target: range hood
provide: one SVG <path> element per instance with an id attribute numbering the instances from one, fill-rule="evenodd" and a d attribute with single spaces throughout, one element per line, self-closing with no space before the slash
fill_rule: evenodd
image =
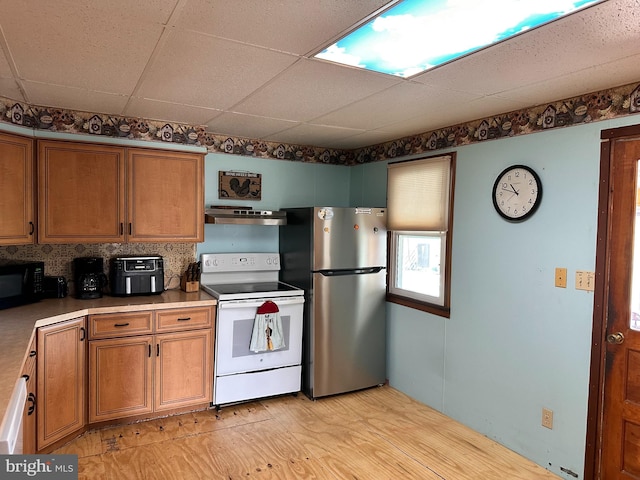
<path id="1" fill-rule="evenodd" d="M 213 206 L 210 208 L 205 209 L 205 223 L 214 224 L 258 225 L 286 225 L 286 212 L 282 211 L 262 210 L 254 209 L 250 207 L 239 207 Z"/>

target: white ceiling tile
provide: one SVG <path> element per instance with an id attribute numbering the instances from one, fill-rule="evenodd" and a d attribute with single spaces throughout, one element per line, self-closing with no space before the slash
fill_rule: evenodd
<path id="1" fill-rule="evenodd" d="M 26 81 L 24 84 L 25 91 L 31 104 L 56 108 L 62 106 L 67 109 L 92 113 L 121 114 L 128 99 L 127 96 L 100 92 L 90 91 L 85 89 L 34 82 Z"/>
<path id="2" fill-rule="evenodd" d="M 178 27 L 197 31 L 255 45 L 260 45 L 273 49 L 303 55 L 325 46 L 327 41 L 338 35 L 389 2 L 389 0 L 327 0 L 303 1 L 297 0 L 263 1 L 258 9 L 255 0 L 189 0 L 176 21 Z"/>
<path id="3" fill-rule="evenodd" d="M 15 82 L 13 78 L 0 78 L 0 96 L 19 102 L 25 102 L 26 100 L 23 96 L 22 92 L 19 88 L 17 83 Z"/>
<path id="4" fill-rule="evenodd" d="M 534 84 L 514 88 L 496 95 L 497 98 L 502 98 L 522 101 L 525 107 L 540 104 L 540 99 L 546 99 L 545 103 L 569 98 L 617 86 L 633 83 L 640 79 L 640 54 L 613 61 L 605 64 L 595 65 L 586 69 L 561 75 L 555 78 Z M 553 92 L 553 98 L 550 97 L 549 92 Z"/>
<path id="5" fill-rule="evenodd" d="M 297 121 L 307 121 L 337 109 L 403 81 L 399 78 L 382 75 L 355 68 L 347 68 L 323 61 L 303 59 L 244 101 L 234 107 L 234 111 L 262 116 L 267 116 Z"/>
<path id="6" fill-rule="evenodd" d="M 323 147 L 332 148 L 333 142 L 339 139 L 363 133 L 363 130 L 350 129 L 325 126 L 313 126 L 302 124 L 278 133 L 277 139 L 266 135 L 265 140 L 270 141 L 275 141 L 294 144 L 299 144 L 306 145 L 310 133 L 313 133 L 313 137 L 318 140 L 316 144 L 310 144 L 310 146 Z"/>
<path id="7" fill-rule="evenodd" d="M 154 120 L 182 123 L 194 125 L 203 125 L 213 118 L 221 114 L 221 110 L 209 109 L 195 106 L 171 103 L 139 98 L 132 98 L 126 107 L 123 113 L 127 116 L 144 118 Z"/>
<path id="8" fill-rule="evenodd" d="M 448 90 L 407 81 L 403 82 L 381 92 L 375 94 L 315 119 L 309 123 L 337 125 L 352 128 L 377 129 L 428 112 L 432 115 L 434 111 L 440 112 L 444 109 L 450 109 L 480 97 L 478 95 Z"/>
<path id="9" fill-rule="evenodd" d="M 188 31 L 176 30 L 165 44 L 160 53 L 148 70 L 145 79 L 136 96 L 152 99 L 219 109 L 229 108 L 296 61 L 297 57 L 290 55 L 242 44 Z"/>
<path id="10" fill-rule="evenodd" d="M 2 12 L 1 25 L 16 64 L 19 76 L 29 80 L 120 94 L 131 94 L 163 29 L 161 22 L 166 21 L 174 2 L 164 2 L 160 5 L 151 0 L 129 2 L 124 0 L 88 3 L 65 0 L 50 2 L 29 0 L 17 2 L 5 1 L 0 5 Z"/>
<path id="11" fill-rule="evenodd" d="M 244 114 L 234 113 L 224 113 L 207 123 L 208 129 L 213 133 L 257 139 L 263 139 L 267 136 L 292 127 L 298 124 L 296 122 L 264 117 L 258 117 Z"/>
<path id="12" fill-rule="evenodd" d="M 336 140 L 333 143 L 333 148 L 350 150 L 375 145 L 396 139 L 399 137 L 392 133 L 377 131 L 366 131 L 366 132 L 356 135 Z"/>

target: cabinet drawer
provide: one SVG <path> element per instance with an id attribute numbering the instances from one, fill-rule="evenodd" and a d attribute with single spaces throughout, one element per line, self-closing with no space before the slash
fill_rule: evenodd
<path id="1" fill-rule="evenodd" d="M 152 311 L 142 311 L 139 312 L 91 315 L 89 317 L 89 334 L 91 339 L 129 336 L 152 333 Z"/>
<path id="2" fill-rule="evenodd" d="M 213 307 L 197 307 L 190 308 L 156 311 L 156 332 L 163 332 L 185 330 L 208 327 L 212 326 L 213 312 Z"/>

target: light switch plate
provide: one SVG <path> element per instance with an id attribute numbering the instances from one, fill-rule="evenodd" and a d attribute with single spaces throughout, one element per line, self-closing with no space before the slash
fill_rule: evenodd
<path id="1" fill-rule="evenodd" d="M 594 291 L 595 283 L 595 273 L 590 271 L 581 271 L 576 271 L 575 283 L 575 287 L 577 290 Z"/>

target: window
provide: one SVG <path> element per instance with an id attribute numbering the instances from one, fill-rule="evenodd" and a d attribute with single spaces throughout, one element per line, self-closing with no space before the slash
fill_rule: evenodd
<path id="1" fill-rule="evenodd" d="M 453 203 L 453 189 L 455 169 L 455 153 L 444 155 L 388 164 L 388 180 L 387 199 L 389 242 L 389 276 L 387 300 L 392 302 L 449 317 L 451 232 Z"/>

